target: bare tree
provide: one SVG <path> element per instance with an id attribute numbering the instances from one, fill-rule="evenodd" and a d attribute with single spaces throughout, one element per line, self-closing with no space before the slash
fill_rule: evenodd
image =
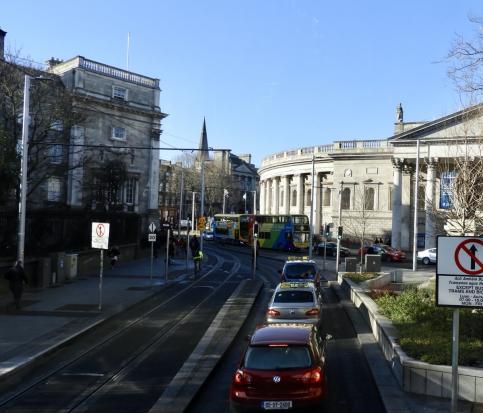
<path id="1" fill-rule="evenodd" d="M 30 90 L 30 115 L 28 169 L 28 196 L 32 195 L 36 190 L 52 176 L 65 177 L 69 169 L 81 167 L 84 160 L 75 165 L 68 162 L 67 151 L 71 130 L 74 125 L 80 125 L 85 119 L 85 113 L 74 107 L 73 97 L 58 77 L 46 73 L 39 68 L 27 63 L 17 55 L 8 55 L 8 60 L 0 61 L 0 141 L 1 145 L 0 158 L 2 181 L 0 193 L 0 200 L 6 201 L 19 186 L 19 170 L 20 166 L 18 148 L 21 141 L 24 79 L 24 75 L 29 75 L 33 77 Z M 35 80 L 39 77 L 48 78 L 48 82 Z M 16 197 L 18 201 L 19 194 L 17 190 Z"/>
<path id="2" fill-rule="evenodd" d="M 448 73 L 449 77 L 454 81 L 458 91 L 468 95 L 473 102 L 477 102 L 481 101 L 483 90 L 483 17 L 470 17 L 470 21 L 478 26 L 474 39 L 468 40 L 459 34 L 453 44 L 449 52 L 447 57 L 451 64 Z"/>
<path id="3" fill-rule="evenodd" d="M 354 188 L 353 205 L 351 210 L 343 210 L 342 215 L 342 224 L 345 229 L 346 234 L 358 240 L 361 250 L 370 238 L 374 236 L 370 229 L 375 215 L 374 212 L 375 205 L 374 190 L 373 186 L 357 185 Z M 360 254 L 360 258 L 361 270 L 363 265 L 363 254 Z"/>

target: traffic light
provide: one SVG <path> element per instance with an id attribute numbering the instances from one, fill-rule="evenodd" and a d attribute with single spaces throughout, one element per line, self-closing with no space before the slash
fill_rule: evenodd
<path id="1" fill-rule="evenodd" d="M 330 235 L 330 224 L 326 224 L 325 227 L 325 236 L 328 238 Z"/>
<path id="2" fill-rule="evenodd" d="M 253 228 L 253 232 L 254 238 L 258 238 L 259 232 L 259 226 L 258 222 L 255 222 Z"/>
<path id="3" fill-rule="evenodd" d="M 338 239 L 342 239 L 343 229 L 342 225 L 341 227 L 340 225 L 338 228 Z"/>

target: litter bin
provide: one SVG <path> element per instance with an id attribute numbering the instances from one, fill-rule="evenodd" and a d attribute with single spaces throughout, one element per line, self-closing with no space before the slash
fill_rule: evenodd
<path id="1" fill-rule="evenodd" d="M 77 269 L 78 255 L 76 254 L 65 254 L 64 265 L 64 271 L 65 279 L 70 280 L 71 280 L 77 277 Z"/>
<path id="2" fill-rule="evenodd" d="M 63 252 L 51 253 L 52 267 L 51 266 L 52 272 L 51 284 L 54 285 L 63 283 L 65 279 L 64 268 L 65 253 Z"/>
<path id="3" fill-rule="evenodd" d="M 345 260 L 345 271 L 348 272 L 356 272 L 357 270 L 357 258 L 355 257 L 346 257 Z"/>
<path id="4" fill-rule="evenodd" d="M 365 257 L 365 268 L 367 272 L 380 272 L 381 270 L 381 256 L 376 254 L 372 255 L 373 254 L 367 254 Z"/>

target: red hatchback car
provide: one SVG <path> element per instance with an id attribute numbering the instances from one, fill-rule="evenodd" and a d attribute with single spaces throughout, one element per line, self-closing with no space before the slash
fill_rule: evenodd
<path id="1" fill-rule="evenodd" d="M 275 325 L 263 326 L 257 329 L 253 335 L 238 368 L 233 377 L 230 392 L 230 398 L 232 411 L 288 410 L 302 408 L 320 406 L 327 393 L 327 382 L 325 374 L 325 340 L 321 338 L 316 327 L 306 324 L 281 324 Z"/>

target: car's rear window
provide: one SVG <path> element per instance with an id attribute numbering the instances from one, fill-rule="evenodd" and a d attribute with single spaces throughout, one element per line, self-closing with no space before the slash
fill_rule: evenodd
<path id="1" fill-rule="evenodd" d="M 245 356 L 244 366 L 249 369 L 274 370 L 296 368 L 306 368 L 312 365 L 309 349 L 305 346 L 300 346 L 289 345 L 287 346 L 253 346 L 249 347 Z"/>
<path id="2" fill-rule="evenodd" d="M 306 264 L 302 263 L 298 264 L 294 264 L 286 265 L 284 271 L 285 277 L 288 279 L 310 279 L 314 277 L 316 273 L 316 270 L 313 264 Z"/>
<path id="3" fill-rule="evenodd" d="M 287 290 L 285 291 L 280 291 L 275 294 L 274 301 L 276 303 L 290 303 L 309 302 L 313 302 L 313 295 L 311 291 L 297 290 Z"/>

